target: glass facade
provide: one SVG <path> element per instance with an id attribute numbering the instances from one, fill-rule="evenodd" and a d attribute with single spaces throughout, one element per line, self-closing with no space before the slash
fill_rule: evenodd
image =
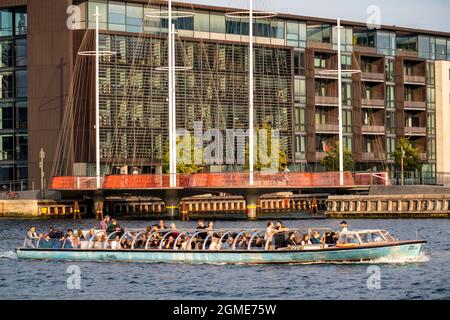
<path id="1" fill-rule="evenodd" d="M 27 110 L 27 17 L 25 9 L 19 7 L 11 9 L 0 9 L 0 186 L 2 183 L 9 187 L 9 181 L 14 181 L 23 180 L 24 187 L 26 187 L 28 175 L 28 169 L 27 165 L 28 159 Z"/>

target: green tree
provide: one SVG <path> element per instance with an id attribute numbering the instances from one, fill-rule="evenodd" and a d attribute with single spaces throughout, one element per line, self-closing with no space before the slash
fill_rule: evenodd
<path id="1" fill-rule="evenodd" d="M 254 155 L 255 159 L 254 166 L 254 171 L 257 172 L 263 171 L 265 169 L 269 169 L 272 167 L 272 163 L 264 164 L 263 163 L 262 159 L 260 159 L 260 150 L 261 146 L 257 142 Z M 274 148 L 278 150 L 278 171 L 283 171 L 287 168 L 288 164 L 288 158 L 286 153 L 279 145 L 274 147 Z M 267 133 L 267 147 L 268 157 L 271 152 L 273 143 L 280 143 L 278 142 L 272 141 L 272 127 L 266 122 L 263 126 Z M 245 158 L 246 160 L 245 169 L 249 171 L 249 147 L 247 144 L 245 152 Z"/>
<path id="2" fill-rule="evenodd" d="M 403 168 L 404 172 L 412 172 L 421 171 L 422 167 L 422 162 L 421 164 L 419 153 L 417 149 L 413 147 L 409 139 L 404 137 L 401 137 L 396 146 L 395 150 L 393 154 L 395 162 L 395 165 L 398 170 L 401 170 L 402 149 L 404 153 L 403 160 Z"/>
<path id="3" fill-rule="evenodd" d="M 186 163 L 177 161 L 177 173 L 184 174 L 192 174 L 197 173 L 201 171 L 203 167 L 193 163 L 194 155 L 194 137 L 191 137 L 189 149 L 191 153 L 191 163 Z M 170 170 L 169 166 L 170 160 L 170 155 L 168 141 L 166 144 L 166 151 L 163 157 L 162 161 L 162 165 L 163 173 L 168 174 Z M 177 140 L 177 148 L 183 141 L 183 140 L 180 136 Z M 178 155 L 177 159 L 179 159 L 180 154 L 176 154 Z M 177 153 L 179 152 L 178 147 L 177 149 Z"/>
<path id="4" fill-rule="evenodd" d="M 325 152 L 325 156 L 321 161 L 322 166 L 326 167 L 328 171 L 335 172 L 339 171 L 339 143 L 337 142 L 335 146 L 329 150 Z M 344 148 L 344 171 L 353 171 L 354 166 L 354 162 L 352 152 L 348 148 Z"/>

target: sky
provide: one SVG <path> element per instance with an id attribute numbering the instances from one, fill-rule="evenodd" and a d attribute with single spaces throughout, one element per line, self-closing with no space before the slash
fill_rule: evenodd
<path id="1" fill-rule="evenodd" d="M 381 25 L 394 25 L 402 27 L 450 32 L 450 0 L 253 0 L 257 9 L 269 10 L 281 13 L 287 13 L 325 18 L 339 18 L 346 20 L 366 22 L 369 16 L 366 12 L 370 6 L 378 6 L 380 10 Z M 177 1 L 240 8 L 238 7 L 248 8 L 249 0 L 179 0 Z"/>

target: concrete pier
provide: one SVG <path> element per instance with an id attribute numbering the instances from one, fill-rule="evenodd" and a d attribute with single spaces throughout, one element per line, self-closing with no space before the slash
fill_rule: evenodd
<path id="1" fill-rule="evenodd" d="M 254 220 L 257 218 L 258 210 L 258 202 L 259 198 L 257 195 L 251 194 L 249 194 L 245 196 L 246 204 L 246 210 L 247 216 L 249 220 Z"/>
<path id="2" fill-rule="evenodd" d="M 326 216 L 330 218 L 385 218 L 389 217 L 396 218 L 400 217 L 409 218 L 441 218 L 450 217 L 450 194 L 440 195 L 435 194 L 429 195 L 418 195 L 379 195 L 357 196 L 330 196 L 327 201 L 327 209 Z"/>

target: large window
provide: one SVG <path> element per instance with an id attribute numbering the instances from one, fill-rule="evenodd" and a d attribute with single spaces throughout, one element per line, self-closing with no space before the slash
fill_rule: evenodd
<path id="1" fill-rule="evenodd" d="M 27 64 L 27 39 L 17 39 L 15 42 L 15 60 L 16 66 L 26 66 Z"/>
<path id="2" fill-rule="evenodd" d="M 14 93 L 14 89 L 13 84 L 14 84 L 13 79 L 13 73 L 11 72 L 0 72 L 0 99 L 6 99 L 13 98 Z"/>
<path id="3" fill-rule="evenodd" d="M 353 51 L 353 29 L 351 28 L 342 28 L 340 34 L 341 32 L 341 50 L 345 52 L 349 52 Z M 337 28 L 333 28 L 332 31 L 333 45 L 333 49 L 337 51 L 337 44 L 338 40 L 337 33 Z"/>
<path id="4" fill-rule="evenodd" d="M 126 9 L 126 30 L 129 32 L 140 32 L 142 31 L 143 19 L 143 7 L 144 6 L 140 5 L 127 4 Z"/>
<path id="5" fill-rule="evenodd" d="M 13 129 L 14 127 L 14 111 L 13 104 L 11 103 L 0 103 L 0 130 L 9 129 Z"/>
<path id="6" fill-rule="evenodd" d="M 11 67 L 13 62 L 12 45 L 12 40 L 3 40 L 5 41 L 0 41 L 0 68 L 7 67 Z"/>
<path id="7" fill-rule="evenodd" d="M 292 46 L 296 48 L 302 48 L 306 47 L 306 37 L 307 39 L 306 30 L 306 25 L 307 24 L 296 21 L 287 21 L 286 26 L 287 30 L 286 34 L 287 40 L 287 45 Z"/>
<path id="8" fill-rule="evenodd" d="M 24 9 L 20 10 L 17 10 L 15 13 L 15 34 L 18 35 L 22 35 L 27 34 L 28 24 L 26 10 Z"/>
<path id="9" fill-rule="evenodd" d="M 307 40 L 309 41 L 326 43 L 330 43 L 331 41 L 331 26 L 327 24 L 321 25 L 316 24 L 312 24 L 307 26 Z"/>
<path id="10" fill-rule="evenodd" d="M 418 47 L 418 36 L 415 34 L 405 34 L 403 35 L 397 35 L 397 41 L 396 39 L 397 45 L 397 49 L 405 51 L 417 51 Z"/>
<path id="11" fill-rule="evenodd" d="M 376 47 L 376 32 L 375 30 L 371 30 L 359 28 L 354 28 L 353 35 L 353 41 L 354 45 L 365 47 L 372 47 L 372 48 Z"/>
<path id="12" fill-rule="evenodd" d="M 27 97 L 27 71 L 25 70 L 21 70 L 23 71 L 17 71 L 16 74 L 16 97 Z"/>
<path id="13" fill-rule="evenodd" d="M 296 136 L 296 148 L 295 157 L 296 161 L 299 161 L 306 160 L 306 136 Z"/>
<path id="14" fill-rule="evenodd" d="M 109 28 L 110 30 L 121 31 L 126 31 L 125 24 L 126 26 L 126 8 L 125 3 L 121 2 L 109 2 L 108 9 L 108 22 Z"/>
<path id="15" fill-rule="evenodd" d="M 210 17 L 210 31 L 214 33 L 225 33 L 225 17 L 224 15 L 216 14 L 212 14 L 211 12 Z"/>
<path id="16" fill-rule="evenodd" d="M 89 1 L 88 6 L 88 14 L 89 28 L 94 30 L 95 26 L 96 17 L 94 16 L 96 11 L 96 7 L 98 6 L 99 10 L 99 28 L 104 30 L 107 29 L 108 13 L 107 1 L 105 0 L 99 0 L 95 1 Z"/>
<path id="17" fill-rule="evenodd" d="M 446 60 L 447 56 L 447 42 L 445 38 L 436 38 L 436 59 L 439 60 Z"/>
<path id="18" fill-rule="evenodd" d="M 0 132 L 0 161 L 10 160 L 14 160 L 14 135 L 12 134 L 1 134 Z"/>
<path id="19" fill-rule="evenodd" d="M 378 31 L 377 34 L 377 49 L 378 53 L 383 55 L 390 56 L 395 56 L 396 44 L 396 37 L 395 33 L 391 32 Z"/>
<path id="20" fill-rule="evenodd" d="M 6 36 L 11 36 L 13 33 L 13 14 L 11 11 L 7 10 L 0 10 L 0 35 L 1 37 Z"/>
<path id="21" fill-rule="evenodd" d="M 196 31 L 209 32 L 210 30 L 210 20 L 209 12 L 196 12 L 195 16 L 194 17 L 194 30 Z"/>

